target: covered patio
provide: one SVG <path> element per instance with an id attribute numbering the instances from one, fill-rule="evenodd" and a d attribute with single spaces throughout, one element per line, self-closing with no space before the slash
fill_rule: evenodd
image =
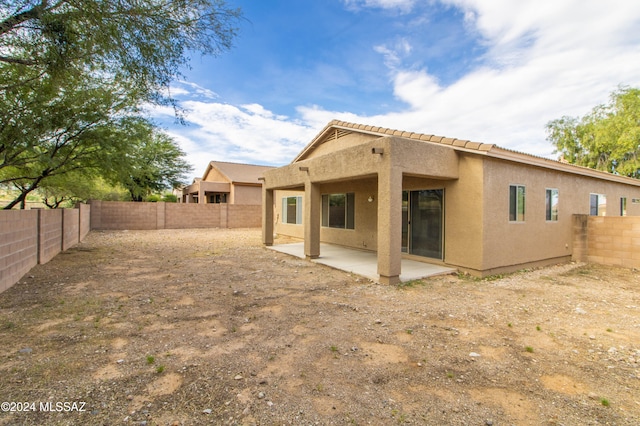
<path id="1" fill-rule="evenodd" d="M 379 275 L 377 271 L 378 262 L 376 253 L 371 251 L 358 250 L 330 244 L 320 243 L 320 257 L 314 258 L 310 260 L 333 268 L 353 273 L 369 279 L 375 282 L 379 282 Z M 444 266 L 426 263 L 403 258 L 401 261 L 401 267 L 400 282 L 406 282 L 427 277 L 455 273 L 456 269 Z M 301 258 L 306 258 L 304 251 L 304 242 L 283 244 L 267 246 L 267 248 L 290 255 Z"/>

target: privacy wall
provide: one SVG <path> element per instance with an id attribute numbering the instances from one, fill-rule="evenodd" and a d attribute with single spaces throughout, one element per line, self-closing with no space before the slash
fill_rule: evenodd
<path id="1" fill-rule="evenodd" d="M 90 207 L 86 205 L 80 205 L 75 209 L 37 210 L 0 210 L 0 292 L 5 290 L 14 284 L 35 265 L 45 263 L 52 259 L 55 255 L 75 245 L 87 235 L 90 229 Z"/>
<path id="2" fill-rule="evenodd" d="M 261 226 L 261 205 L 215 204 L 173 203 L 126 202 L 91 201 L 91 229 L 102 230 L 143 230 L 166 229 L 213 228 L 248 228 Z"/>
<path id="3" fill-rule="evenodd" d="M 574 233 L 574 239 L 572 260 L 576 261 L 589 262 L 609 265 L 640 269 L 640 217 L 636 216 L 619 217 L 574 215 L 573 229 Z"/>

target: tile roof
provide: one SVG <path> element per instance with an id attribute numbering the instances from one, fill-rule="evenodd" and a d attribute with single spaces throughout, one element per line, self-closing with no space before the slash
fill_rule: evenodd
<path id="1" fill-rule="evenodd" d="M 292 162 L 298 161 L 304 154 L 310 152 L 317 146 L 323 143 L 324 137 L 331 128 L 349 129 L 355 131 L 383 136 L 395 136 L 403 138 L 450 145 L 458 149 L 482 151 L 486 152 L 496 147 L 494 144 L 488 144 L 433 135 L 404 131 L 393 129 L 353 123 L 337 120 L 332 120 L 322 130 L 303 150 Z"/>
<path id="2" fill-rule="evenodd" d="M 261 177 L 265 171 L 274 168 L 271 166 L 255 165 L 236 163 L 217 161 L 211 161 L 203 177 L 205 177 L 211 168 L 215 168 L 223 174 L 233 183 L 245 183 L 258 184 L 262 183 L 257 179 Z"/>
<path id="3" fill-rule="evenodd" d="M 410 132 L 387 128 L 353 123 L 337 120 L 331 120 L 318 134 L 300 153 L 291 163 L 295 163 L 326 141 L 329 136 L 329 130 L 334 129 L 348 130 L 383 136 L 394 136 L 409 139 L 448 145 L 455 149 L 482 154 L 495 158 L 553 169 L 565 172 L 578 174 L 640 186 L 640 180 L 614 174 L 607 172 L 534 155 L 500 147 L 496 145 L 427 134 Z"/>

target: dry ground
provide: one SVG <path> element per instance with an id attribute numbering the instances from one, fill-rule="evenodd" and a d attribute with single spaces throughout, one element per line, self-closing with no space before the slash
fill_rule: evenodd
<path id="1" fill-rule="evenodd" d="M 636 271 L 589 265 L 560 265 L 483 281 L 450 275 L 397 286 L 380 286 L 362 278 L 262 248 L 258 230 L 217 230 L 92 232 L 81 245 L 32 270 L 16 285 L 0 295 L 0 398 L 27 412 L 0 412 L 0 425 L 101 424 L 158 425 L 242 424 L 359 425 L 431 424 L 478 425 L 640 425 L 640 274 Z"/>

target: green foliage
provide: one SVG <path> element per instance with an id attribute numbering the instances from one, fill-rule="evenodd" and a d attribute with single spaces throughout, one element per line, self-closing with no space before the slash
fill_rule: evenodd
<path id="1" fill-rule="evenodd" d="M 235 22 L 241 17 L 239 9 L 230 9 L 224 0 L 82 0 L 37 1 L 31 0 L 6 0 L 0 8 L 0 184 L 19 190 L 19 195 L 4 208 L 23 205 L 30 193 L 46 186 L 48 203 L 54 207 L 74 198 L 83 198 L 73 180 L 91 181 L 101 177 L 112 185 L 126 188 L 132 199 L 141 199 L 149 193 L 176 186 L 189 167 L 182 158 L 184 154 L 168 136 L 155 129 L 151 123 L 139 117 L 140 106 L 149 102 L 176 105 L 168 96 L 170 83 L 177 77 L 194 52 L 216 55 L 229 48 L 236 33 Z"/>
<path id="2" fill-rule="evenodd" d="M 152 194 L 175 188 L 181 185 L 185 178 L 185 173 L 191 171 L 191 165 L 183 158 L 185 154 L 173 139 L 158 130 L 149 121 L 139 118 L 132 118 L 123 123 L 123 129 L 128 145 L 127 150 L 110 169 L 110 175 L 112 182 L 120 185 L 128 191 L 132 201 L 141 201 Z"/>
<path id="3" fill-rule="evenodd" d="M 565 117 L 547 123 L 548 140 L 552 142 L 563 159 L 570 163 L 610 172 L 630 177 L 640 178 L 640 103 L 640 89 L 635 88 L 622 87 L 612 93 L 608 104 L 595 107 L 590 113 L 581 118 Z"/>
<path id="4" fill-rule="evenodd" d="M 229 8 L 224 0 L 60 0 L 56 1 L 6 0 L 0 10 L 0 75 L 6 76 L 0 84 L 0 89 L 11 89 L 43 79 L 65 80 L 70 75 L 83 75 L 89 72 L 119 83 L 124 87 L 137 93 L 143 100 L 162 100 L 161 89 L 167 88 L 172 80 L 180 74 L 180 68 L 188 64 L 189 56 L 195 52 L 210 55 L 216 55 L 230 48 L 237 31 L 235 24 L 241 16 L 240 10 Z"/>

